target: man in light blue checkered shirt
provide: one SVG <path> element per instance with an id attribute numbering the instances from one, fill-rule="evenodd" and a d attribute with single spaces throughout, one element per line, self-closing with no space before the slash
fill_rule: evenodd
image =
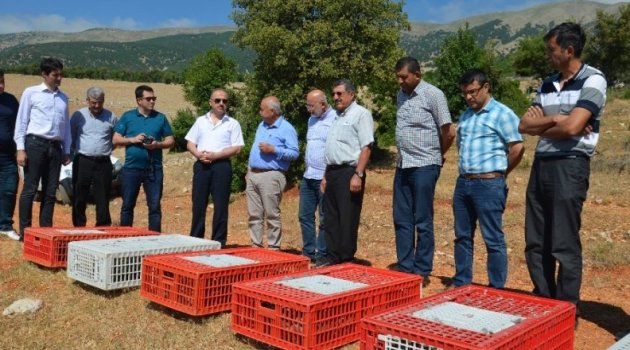
<path id="1" fill-rule="evenodd" d="M 395 67 L 397 81 L 401 88 L 397 97 L 396 144 L 399 152 L 393 188 L 393 215 L 396 239 L 397 263 L 398 270 L 423 276 L 423 285 L 427 286 L 433 266 L 434 246 L 433 203 L 436 184 L 439 177 L 445 153 L 451 146 L 455 136 L 447 103 L 444 93 L 436 87 L 422 80 L 419 63 L 414 57 L 404 57 L 399 60 Z"/>
<path id="2" fill-rule="evenodd" d="M 508 189 L 506 185 L 506 177 L 520 161 L 524 152 L 522 137 L 518 130 L 519 119 L 510 108 L 495 100 L 490 93 L 490 84 L 485 73 L 477 69 L 472 69 L 462 75 L 459 84 L 464 98 L 469 107 L 460 117 L 456 140 L 459 151 L 459 173 L 453 197 L 453 206 L 455 237 L 455 245 L 454 254 L 456 271 L 452 282 L 455 287 L 472 283 L 473 269 L 473 242 L 477 221 L 487 249 L 487 269 L 489 286 L 496 288 L 503 288 L 507 278 L 507 252 L 502 225 L 502 217 L 506 204 Z"/>

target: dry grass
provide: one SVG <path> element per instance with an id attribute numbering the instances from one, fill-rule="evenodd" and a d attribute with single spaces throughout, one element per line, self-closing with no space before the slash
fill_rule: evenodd
<path id="1" fill-rule="evenodd" d="M 263 345 L 233 334 L 229 326 L 229 314 L 198 318 L 188 317 L 143 300 L 137 289 L 103 292 L 70 280 L 63 270 L 43 269 L 22 259 L 20 244 L 0 238 L 0 306 L 5 307 L 18 298 L 32 297 L 44 300 L 44 308 L 34 315 L 0 317 L 0 349 L 47 349 L 60 348 L 83 349 L 142 349 L 151 348 L 266 349 Z M 613 175 L 607 171 L 597 171 L 592 174 L 589 195 L 584 207 L 582 235 L 586 262 L 582 295 L 584 302 L 584 319 L 576 333 L 576 349 L 602 349 L 613 343 L 615 333 L 630 329 L 630 263 L 627 258 L 630 247 L 630 226 L 629 217 L 630 179 L 627 174 Z M 368 171 L 368 184 L 361 224 L 358 257 L 369 261 L 373 266 L 384 268 L 395 262 L 394 234 L 391 211 L 393 169 L 380 167 Z M 456 174 L 456 153 L 454 149 L 447 155 L 448 161 L 441 175 L 436 194 L 436 250 L 434 276 L 424 295 L 437 294 L 444 286 L 439 282 L 453 275 L 453 240 L 451 200 Z M 509 271 L 508 288 L 529 292 L 531 288 L 523 254 L 524 195 L 529 173 L 529 165 L 519 166 L 509 178 L 510 193 L 504 221 L 509 250 Z M 163 205 L 165 232 L 188 232 L 191 214 L 190 192 L 192 160 L 185 154 L 167 154 L 165 158 L 165 187 Z M 622 154 L 624 144 L 618 140 L 627 140 L 630 135 L 628 124 L 628 101 L 614 101 L 609 104 L 603 125 L 601 154 Z M 299 251 L 301 239 L 297 217 L 298 199 L 297 189 L 293 188 L 284 195 L 282 206 L 284 240 L 282 245 L 285 250 Z M 230 207 L 230 245 L 249 245 L 245 196 L 237 195 Z M 131 103 L 134 83 L 95 82 L 105 88 L 110 101 L 118 93 Z M 485 247 L 478 237 L 475 249 L 475 281 L 485 285 Z M 94 82 L 65 79 L 64 86 L 71 96 L 77 96 Z M 154 84 L 161 106 L 166 106 L 164 97 L 181 93 L 181 89 L 175 86 Z M 55 214 L 55 225 L 70 225 L 70 208 L 58 205 Z M 136 211 L 136 226 L 147 226 L 146 205 L 141 195 Z M 112 217 L 117 221 L 120 208 L 120 198 L 111 202 Z M 532 157 L 535 138 L 526 138 L 527 158 Z M 15 76 L 8 76 L 9 91 L 17 91 Z M 23 85 L 37 83 L 37 79 L 24 78 Z M 88 218 L 93 221 L 94 213 L 90 206 Z M 174 104 L 168 106 L 174 110 L 184 106 Z M 345 349 L 358 349 L 354 343 Z M 74 84 L 77 92 L 71 92 Z"/>

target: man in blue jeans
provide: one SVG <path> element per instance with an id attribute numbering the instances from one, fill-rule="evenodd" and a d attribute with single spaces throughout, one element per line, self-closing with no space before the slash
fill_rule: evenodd
<path id="1" fill-rule="evenodd" d="M 307 94 L 306 101 L 307 110 L 311 115 L 308 122 L 307 142 L 305 156 L 305 170 L 300 188 L 299 219 L 301 228 L 303 245 L 302 254 L 310 258 L 312 262 L 327 255 L 326 248 L 324 228 L 323 197 L 320 186 L 326 167 L 324 150 L 329 129 L 336 115 L 335 110 L 329 106 L 325 93 L 320 90 L 312 90 Z M 315 213 L 319 207 L 319 233 L 317 232 L 315 222 Z"/>
<path id="2" fill-rule="evenodd" d="M 502 223 L 502 216 L 506 205 L 507 193 L 506 176 L 515 168 L 522 158 L 524 151 L 522 136 L 518 131 L 519 119 L 510 108 L 493 99 L 490 93 L 490 83 L 485 73 L 477 69 L 471 69 L 463 74 L 459 82 L 462 95 L 469 107 L 460 117 L 457 132 L 457 144 L 459 151 L 459 173 L 453 197 L 453 204 L 455 239 L 454 253 L 456 270 L 452 285 L 456 287 L 471 284 L 473 277 L 473 244 L 477 220 L 487 248 L 487 272 L 490 287 L 504 288 L 507 277 L 508 259 Z"/>
<path id="3" fill-rule="evenodd" d="M 165 115 L 155 110 L 156 97 L 152 88 L 146 85 L 136 87 L 135 94 L 138 107 L 123 114 L 114 129 L 113 143 L 117 146 L 125 146 L 125 162 L 122 172 L 122 196 L 123 200 L 121 211 L 120 226 L 133 226 L 134 211 L 141 184 L 145 192 L 148 208 L 148 228 L 153 231 L 161 232 L 161 207 L 160 203 L 163 187 L 162 150 L 172 148 L 174 141 L 172 129 Z"/>
<path id="4" fill-rule="evenodd" d="M 428 285 L 433 266 L 434 246 L 433 204 L 435 189 L 445 154 L 451 146 L 455 137 L 446 98 L 443 92 L 434 86 L 422 80 L 420 66 L 417 60 L 411 57 L 404 57 L 399 60 L 395 67 L 397 81 L 401 88 L 397 96 L 396 134 L 396 142 L 398 150 L 398 160 L 394 180 L 393 211 L 396 239 L 397 266 L 398 270 L 423 276 L 423 286 Z"/>
<path id="5" fill-rule="evenodd" d="M 5 92 L 4 70 L 0 69 L 0 180 L 0 217 L 0 234 L 5 235 L 14 240 L 19 240 L 20 236 L 16 232 L 13 227 L 13 218 L 16 202 L 18 183 L 18 177 L 16 157 L 16 145 L 13 138 L 19 104 L 16 98 L 12 94 Z"/>

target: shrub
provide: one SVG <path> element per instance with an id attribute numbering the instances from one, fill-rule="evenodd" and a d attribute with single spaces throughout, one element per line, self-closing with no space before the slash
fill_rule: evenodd
<path id="1" fill-rule="evenodd" d="M 175 145 L 172 150 L 176 152 L 183 152 L 187 150 L 185 136 L 192 126 L 196 120 L 196 116 L 190 108 L 178 110 L 176 116 L 172 122 L 173 133 L 175 140 Z"/>

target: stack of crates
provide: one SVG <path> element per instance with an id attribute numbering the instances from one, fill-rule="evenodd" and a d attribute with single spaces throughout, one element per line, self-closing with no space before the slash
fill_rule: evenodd
<path id="1" fill-rule="evenodd" d="M 478 286 L 465 286 L 423 299 L 413 304 L 367 318 L 362 321 L 362 329 L 360 350 L 382 350 L 401 349 L 410 350 L 449 349 L 453 350 L 480 349 L 494 350 L 499 349 L 546 349 L 573 349 L 575 316 L 575 306 L 571 303 Z"/>
<path id="2" fill-rule="evenodd" d="M 70 242 L 68 246 L 68 259 L 67 274 L 71 278 L 103 290 L 110 290 L 136 286 L 140 285 L 141 270 L 142 260 L 144 256 L 160 254 L 216 249 L 220 249 L 220 242 L 175 234 L 164 235 Z"/>
<path id="3" fill-rule="evenodd" d="M 32 227 L 25 228 L 23 247 L 23 257 L 28 260 L 40 265 L 53 268 L 66 267 L 67 263 L 67 259 L 68 243 L 72 241 L 91 240 L 111 238 L 140 236 L 159 235 L 159 232 L 133 227 L 100 227 L 86 228 L 88 227 L 76 228 Z"/>
<path id="4" fill-rule="evenodd" d="M 146 257 L 143 262 L 140 294 L 149 300 L 193 316 L 201 316 L 231 310 L 232 283 L 308 270 L 310 261 L 307 257 L 260 248 L 235 248 L 221 250 L 174 254 Z"/>
<path id="5" fill-rule="evenodd" d="M 250 337 L 267 344 L 281 348 L 302 349 L 329 349 L 341 346 L 358 340 L 360 335 L 360 320 L 365 317 L 397 307 L 415 302 L 420 298 L 422 277 L 416 275 L 351 264 L 341 264 L 299 273 L 253 281 L 237 283 L 233 285 L 231 327 L 234 332 Z"/>

